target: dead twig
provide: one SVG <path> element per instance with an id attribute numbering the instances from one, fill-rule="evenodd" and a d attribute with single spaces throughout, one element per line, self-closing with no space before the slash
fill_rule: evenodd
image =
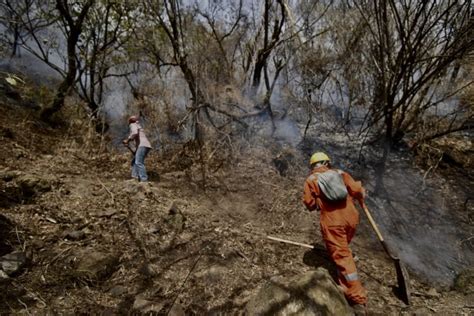
<path id="1" fill-rule="evenodd" d="M 439 149 L 432 147 L 440 152 L 440 156 L 435 164 L 430 166 L 426 172 L 424 174 L 421 189 L 414 195 L 417 196 L 422 193 L 426 186 L 426 179 L 430 172 L 436 170 L 443 159 L 444 153 L 439 150 Z"/>
<path id="2" fill-rule="evenodd" d="M 49 266 L 55 262 L 57 260 L 65 253 L 71 249 L 72 249 L 72 245 L 71 247 L 69 247 L 62 251 L 57 255 L 48 263 L 47 263 L 45 267 L 45 273 L 44 271 L 45 275 L 48 271 Z"/>
<path id="3" fill-rule="evenodd" d="M 191 274 L 194 270 L 197 265 L 197 264 L 203 255 L 201 252 L 194 262 L 186 277 L 178 290 L 178 292 L 174 298 L 171 305 L 168 310 L 166 314 L 167 315 L 169 315 L 171 311 L 177 300 L 181 294 L 184 286 L 188 280 Z M 204 248 L 203 246 L 202 250 Z"/>
<path id="4" fill-rule="evenodd" d="M 105 185 L 98 177 L 97 179 L 98 181 L 106 191 L 111 197 L 113 205 L 117 204 L 115 203 L 115 199 L 114 195 Z"/>
<path id="5" fill-rule="evenodd" d="M 36 300 L 37 300 L 42 303 L 43 307 L 46 307 L 47 305 L 46 301 L 37 293 L 34 292 L 30 289 L 22 285 L 20 285 L 22 289 L 23 289 L 27 292 Z"/>
<path id="6" fill-rule="evenodd" d="M 15 231 L 18 243 L 21 245 L 22 245 L 22 251 L 25 252 L 26 246 L 26 242 L 24 242 L 22 243 L 19 236 L 18 228 L 19 227 L 15 226 Z"/>
<path id="7" fill-rule="evenodd" d="M 128 232 L 133 241 L 142 255 L 144 259 L 147 263 L 150 262 L 150 256 L 145 243 L 138 235 L 136 231 L 132 225 L 132 220 L 131 215 L 132 217 L 132 213 L 129 209 L 127 216 L 127 219 L 125 220 L 127 229 Z"/>
<path id="8" fill-rule="evenodd" d="M 474 239 L 474 235 L 472 236 L 471 236 L 465 239 L 459 241 L 458 243 L 458 247 L 460 247 L 462 244 L 471 240 Z"/>
<path id="9" fill-rule="evenodd" d="M 18 298 L 17 297 L 17 301 L 23 306 L 25 310 L 28 315 L 32 315 L 31 314 L 28 310 L 28 306 L 22 301 Z"/>

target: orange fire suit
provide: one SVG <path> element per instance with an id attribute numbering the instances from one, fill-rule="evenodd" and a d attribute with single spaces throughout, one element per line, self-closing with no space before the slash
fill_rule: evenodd
<path id="1" fill-rule="evenodd" d="M 349 245 L 355 233 L 356 228 L 359 222 L 359 214 L 352 199 L 363 200 L 365 192 L 360 181 L 355 181 L 347 172 L 341 172 L 345 184 L 349 194 L 345 200 L 336 202 L 328 200 L 321 191 L 317 183 L 317 174 L 330 170 L 325 165 L 314 169 L 306 180 L 304 186 L 304 193 L 303 202 L 310 211 L 320 210 L 320 225 L 322 236 L 325 242 L 327 250 L 331 258 L 336 265 L 338 270 L 338 281 L 344 291 L 346 297 L 351 304 L 367 304 L 367 294 L 359 278 L 353 257 Z"/>

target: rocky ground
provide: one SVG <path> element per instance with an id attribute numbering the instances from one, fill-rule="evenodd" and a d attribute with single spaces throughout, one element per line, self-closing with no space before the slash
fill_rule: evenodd
<path id="1" fill-rule="evenodd" d="M 2 314 L 158 314 L 187 315 L 252 313 L 255 303 L 255 296 L 264 285 L 278 280 L 297 283 L 320 266 L 334 272 L 323 248 L 315 216 L 305 211 L 301 203 L 301 187 L 307 170 L 294 168 L 282 173 L 271 152 L 251 146 L 236 153 L 236 163 L 222 167 L 207 177 L 204 191 L 199 168 L 181 168 L 176 160 L 156 151 L 152 152 L 147 162 L 151 177 L 150 184 L 140 184 L 128 179 L 130 153 L 113 149 L 91 131 L 86 121 L 77 120 L 54 129 L 38 121 L 31 110 L 19 106 L 10 98 L 3 97 L 0 103 L 0 138 L 2 145 L 0 156 L 0 243 L 0 310 Z M 412 303 L 408 307 L 394 295 L 396 277 L 393 265 L 376 242 L 370 230 L 357 235 L 352 248 L 359 258 L 358 267 L 370 297 L 369 314 L 408 315 L 471 315 L 474 311 L 473 273 L 468 271 L 458 280 L 457 287 L 436 287 L 411 275 Z M 268 240 L 268 235 L 316 245 L 314 250 Z"/>

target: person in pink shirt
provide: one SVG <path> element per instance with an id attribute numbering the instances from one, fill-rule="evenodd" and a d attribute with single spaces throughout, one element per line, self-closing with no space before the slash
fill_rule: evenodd
<path id="1" fill-rule="evenodd" d="M 144 129 L 140 126 L 139 120 L 137 116 L 131 116 L 128 120 L 130 132 L 129 137 L 122 141 L 124 145 L 128 146 L 130 141 L 135 141 L 135 146 L 136 150 L 132 162 L 132 178 L 138 179 L 139 182 L 147 182 L 148 178 L 146 170 L 144 161 L 147 155 L 152 148 L 151 144 L 146 136 Z"/>

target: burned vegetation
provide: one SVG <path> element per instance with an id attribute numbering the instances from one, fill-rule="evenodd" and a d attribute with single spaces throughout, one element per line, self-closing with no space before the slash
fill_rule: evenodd
<path id="1" fill-rule="evenodd" d="M 286 315 L 417 314 L 471 314 L 473 309 L 474 216 L 472 144 L 474 23 L 470 1 L 291 1 L 281 0 L 177 1 L 80 1 L 0 0 L 0 143 L 0 314 Z M 314 152 L 328 152 L 332 166 L 348 172 L 367 189 L 365 200 L 393 258 L 386 255 L 361 208 L 358 230 L 351 245 L 358 272 L 370 300 L 363 311 L 352 308 L 338 285 L 338 273 L 320 232 L 318 212 L 308 212 L 302 203 L 303 185 L 309 173 L 309 159 Z M 122 146 L 122 140 L 128 137 L 127 118 L 136 115 L 153 147 L 144 161 L 149 182 L 139 182 L 131 176 L 131 161 L 137 162 L 135 148 Z M 394 260 L 407 268 L 406 287 L 411 299 L 403 298 Z"/>

